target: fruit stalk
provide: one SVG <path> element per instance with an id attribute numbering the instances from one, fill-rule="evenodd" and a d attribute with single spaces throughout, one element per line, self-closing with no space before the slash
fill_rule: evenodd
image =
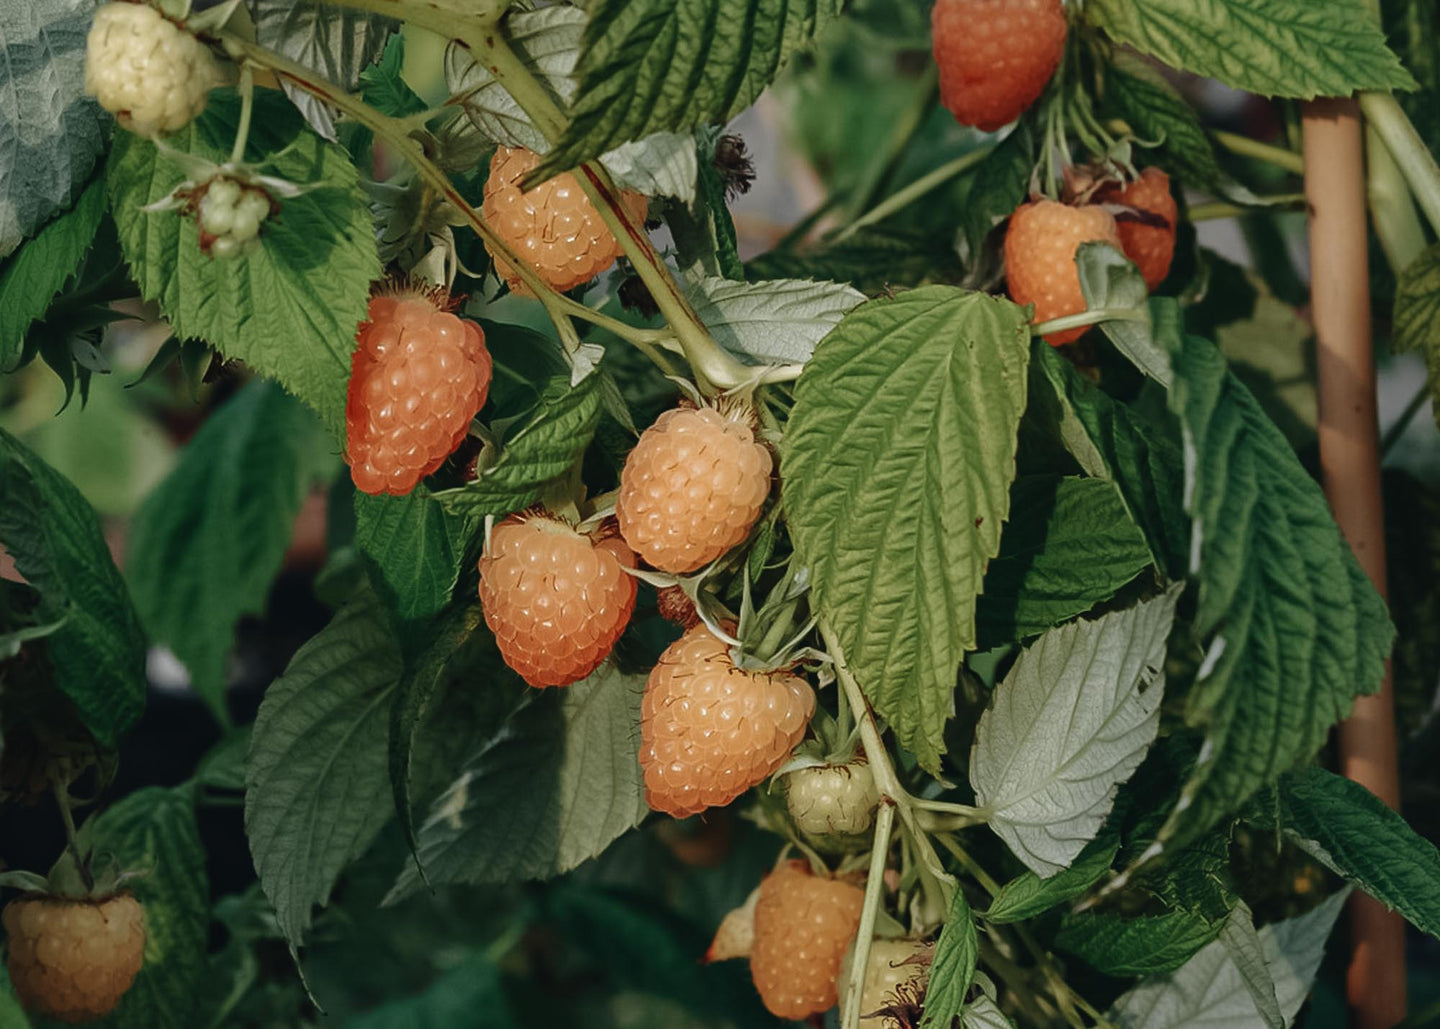
<path id="1" fill-rule="evenodd" d="M 896 812 L 894 800 L 882 796 L 877 812 L 863 905 L 852 956 L 849 978 L 841 995 L 842 1029 L 858 1029 L 861 1015 L 861 1003 L 876 919 L 882 896 L 885 869 Z"/>
<path id="2" fill-rule="evenodd" d="M 1372 353 L 1362 130 L 1355 100 L 1328 98 L 1306 103 L 1303 116 L 1305 188 L 1310 207 L 1311 297 L 1317 340 L 1319 407 L 1318 433 L 1324 486 L 1336 520 L 1359 561 L 1383 596 L 1385 592 L 1385 544 L 1379 468 L 1374 358 Z M 1370 897 L 1358 894 L 1350 901 L 1352 958 L 1346 981 L 1353 1025 L 1363 1029 L 1391 1027 L 1405 1016 L 1404 922 Z M 1399 791 L 1392 695 L 1388 672 L 1378 695 L 1357 698 L 1352 715 L 1340 727 L 1340 754 L 1343 774 L 1367 787 L 1392 807 L 1398 806 Z"/>

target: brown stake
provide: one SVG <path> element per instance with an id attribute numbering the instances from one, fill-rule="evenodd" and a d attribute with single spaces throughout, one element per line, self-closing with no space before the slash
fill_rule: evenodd
<path id="1" fill-rule="evenodd" d="M 1317 340 L 1320 454 L 1325 490 L 1338 523 L 1361 565 L 1383 595 L 1386 589 L 1385 551 L 1378 443 L 1375 376 L 1371 337 L 1364 161 L 1358 105 L 1351 99 L 1321 99 L 1304 105 L 1305 191 L 1310 210 L 1311 300 Z M 1352 955 L 1346 980 L 1353 1029 L 1389 1029 L 1406 1016 L 1404 921 L 1372 899 L 1357 892 L 1350 902 Z M 1393 808 L 1399 805 L 1399 789 L 1393 702 L 1388 667 L 1381 693 L 1357 699 L 1352 716 L 1340 726 L 1339 741 L 1343 774 L 1371 790 Z"/>

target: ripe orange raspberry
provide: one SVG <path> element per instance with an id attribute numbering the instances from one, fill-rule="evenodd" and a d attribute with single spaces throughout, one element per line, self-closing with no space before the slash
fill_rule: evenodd
<path id="1" fill-rule="evenodd" d="M 480 326 L 449 313 L 442 293 L 408 290 L 398 294 L 375 296 L 369 303 L 368 320 L 358 326 L 346 411 L 347 457 L 356 487 L 367 493 L 407 494 L 422 478 L 436 470 L 464 439 L 472 419 L 486 403 L 493 367 Z"/>
<path id="2" fill-rule="evenodd" d="M 862 889 L 838 880 L 813 876 L 804 862 L 792 860 L 763 879 L 754 915 L 754 935 L 750 952 L 751 976 L 767 1009 L 778 1017 L 797 1020 L 829 1010 L 837 1001 L 837 978 L 844 955 L 857 932 L 864 896 Z"/>
<path id="3" fill-rule="evenodd" d="M 814 692 L 804 678 L 784 671 L 758 672 L 737 668 L 726 644 L 702 624 L 692 628 L 662 653 L 648 680 L 642 706 L 640 759 L 649 807 L 680 818 L 727 803 L 779 770 L 804 734 L 816 703 Z"/>
<path id="4" fill-rule="evenodd" d="M 1165 226 L 1153 225 L 1120 216 L 1116 218 L 1118 234 L 1124 253 L 1139 269 L 1149 289 L 1153 291 L 1167 277 L 1174 252 L 1178 214 L 1177 205 L 1171 193 L 1169 177 L 1157 167 L 1145 168 L 1139 178 L 1123 187 L 1113 186 L 1101 192 L 1097 199 L 1134 208 L 1164 221 Z"/>
<path id="5" fill-rule="evenodd" d="M 1108 242 L 1119 248 L 1120 242 L 1114 217 L 1098 205 L 1071 207 L 1049 199 L 1022 204 L 1010 217 L 1004 244 L 1007 280 L 1010 296 L 1018 305 L 1035 304 L 1034 323 L 1085 311 L 1087 307 L 1080 284 L 1074 256 L 1081 243 L 1094 240 Z M 1086 326 L 1049 334 L 1045 338 L 1053 347 L 1072 342 L 1088 331 Z"/>
<path id="6" fill-rule="evenodd" d="M 656 568 L 677 574 L 696 571 L 745 540 L 758 517 L 769 491 L 773 461 L 767 448 L 756 440 L 748 414 L 738 409 L 727 413 L 708 407 L 670 409 L 643 433 L 623 466 L 616 511 L 621 531 L 634 551 Z"/>
<path id="7" fill-rule="evenodd" d="M 13 901 L 5 908 L 2 919 L 8 942 L 7 968 L 12 986 L 22 1006 L 30 1012 L 72 1023 L 96 1020 L 111 1012 L 130 988 L 143 962 L 146 935 L 142 907 L 130 894 L 122 894 L 99 900 L 80 900 L 30 894 Z"/>
<path id="8" fill-rule="evenodd" d="M 933 52 L 939 71 L 942 102 L 960 123 L 991 132 L 1015 120 L 1040 96 L 1061 60 L 1067 33 L 1066 17 L 1060 0 L 937 0 L 932 13 Z"/>
<path id="9" fill-rule="evenodd" d="M 540 155 L 526 149 L 499 147 L 493 157 L 485 186 L 482 213 L 487 224 L 554 289 L 562 291 L 581 285 L 610 267 L 621 253 L 620 245 L 571 172 L 560 174 L 524 193 L 520 184 L 540 163 Z M 491 251 L 497 272 L 517 294 L 530 295 L 515 269 L 499 254 Z M 634 224 L 642 224 L 648 200 L 638 193 L 622 192 L 620 197 Z"/>
<path id="10" fill-rule="evenodd" d="M 623 569 L 635 567 L 635 558 L 613 530 L 589 537 L 561 521 L 538 512 L 510 516 L 492 530 L 487 551 L 479 562 L 479 593 L 484 614 L 506 663 L 534 687 L 565 686 L 584 678 L 604 661 L 629 622 L 636 601 L 636 580 Z"/>

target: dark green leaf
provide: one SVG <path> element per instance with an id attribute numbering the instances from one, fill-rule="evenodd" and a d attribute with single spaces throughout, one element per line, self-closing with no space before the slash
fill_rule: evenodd
<path id="1" fill-rule="evenodd" d="M 354 494 L 356 519 L 355 544 L 373 563 L 375 585 L 402 622 L 420 622 L 437 613 L 447 604 L 458 579 L 467 543 L 476 531 L 476 523 L 465 515 L 453 513 L 436 501 L 422 486 L 403 496 Z"/>
<path id="2" fill-rule="evenodd" d="M 961 1014 L 976 971 L 979 948 L 976 926 L 970 907 L 961 889 L 956 888 L 948 916 L 935 948 L 920 1029 L 948 1029 L 955 1017 Z"/>
<path id="3" fill-rule="evenodd" d="M 811 569 L 815 608 L 832 626 L 861 685 L 901 741 L 928 767 L 937 767 L 960 659 L 976 643 L 975 606 L 986 564 L 999 550 L 1001 527 L 1009 512 L 1009 482 L 1014 477 L 1017 427 L 1025 404 L 1029 330 L 1024 311 L 1004 299 L 943 287 L 928 287 L 855 307 L 817 349 L 799 381 L 782 457 L 784 501 L 797 551 Z"/>
<path id="4" fill-rule="evenodd" d="M 1423 353 L 1426 361 L 1435 417 L 1440 424 L 1440 244 L 1436 244 L 1423 251 L 1401 274 L 1398 281 L 1395 302 L 1392 346 L 1398 352 L 1418 350 Z"/>
<path id="5" fill-rule="evenodd" d="M 1112 912 L 1085 911 L 1066 915 L 1055 938 L 1056 946 L 1080 957 L 1099 971 L 1118 977 L 1135 977 L 1165 974 L 1178 968 L 1219 935 L 1223 923 L 1211 924 L 1186 911 L 1172 910 L 1162 914 L 1128 917 Z"/>
<path id="6" fill-rule="evenodd" d="M 880 228 L 862 230 L 840 241 L 823 242 L 804 251 L 774 250 L 751 259 L 745 265 L 746 278 L 751 282 L 772 279 L 815 279 L 849 283 L 862 291 L 873 295 L 893 286 L 917 286 L 927 282 L 957 281 L 963 273 L 948 235 L 943 236 Z"/>
<path id="7" fill-rule="evenodd" d="M 1157 162 L 1161 168 L 1187 185 L 1208 190 L 1215 190 L 1224 178 L 1213 149 L 1194 108 L 1175 91 L 1150 65 L 1122 53 L 1104 72 L 1103 110 L 1106 114 L 1124 120 L 1143 144 L 1154 144 Z"/>
<path id="8" fill-rule="evenodd" d="M 973 174 L 966 200 L 964 226 L 972 256 L 980 253 L 986 237 L 998 223 L 1008 217 L 1025 198 L 1037 157 L 1035 133 L 1027 122 L 1021 122 L 979 165 Z"/>
<path id="9" fill-rule="evenodd" d="M 1068 868 L 1045 880 L 1028 870 L 1003 885 L 984 914 L 987 921 L 1000 924 L 1026 920 L 1042 913 L 1057 905 L 1080 896 L 1103 877 L 1110 869 L 1120 847 L 1120 832 L 1113 824 L 1113 817 Z"/>
<path id="10" fill-rule="evenodd" d="M 113 746 L 140 715 L 145 701 L 145 640 L 128 591 L 112 558 L 94 511 L 72 484 L 14 438 L 0 429 L 0 542 L 10 553 L 20 574 L 42 594 L 36 617 L 40 623 L 64 621 L 47 640 L 47 651 L 59 688 L 73 701 L 81 719 L 102 745 Z"/>
<path id="11" fill-rule="evenodd" d="M 386 746 L 391 701 L 403 670 L 400 656 L 378 601 L 368 593 L 340 611 L 329 625 L 296 652 L 285 673 L 268 688 L 256 719 L 246 773 L 245 828 L 255 866 L 283 934 L 296 947 L 311 922 L 313 904 L 325 904 L 342 868 L 365 851 L 394 812 L 388 784 Z"/>
<path id="12" fill-rule="evenodd" d="M 840 0 L 695 0 L 681 5 L 669 0 L 599 0 L 591 4 L 578 71 L 580 83 L 568 126 L 542 166 L 547 175 L 566 170 L 624 143 L 660 131 L 684 129 L 707 123 L 726 123 L 755 99 L 794 52 L 806 45 L 841 10 Z"/>
<path id="13" fill-rule="evenodd" d="M 350 1029 L 512 1029 L 519 1024 L 509 1004 L 498 969 L 484 956 L 475 954 L 449 970 L 422 993 L 386 1004 L 346 1021 Z"/>
<path id="14" fill-rule="evenodd" d="M 360 73 L 361 93 L 366 102 L 390 117 L 403 118 L 425 111 L 427 107 L 403 79 L 404 37 L 397 33 L 390 36 L 380 60 Z"/>
<path id="15" fill-rule="evenodd" d="M 311 413 L 272 382 L 256 381 L 246 386 L 204 423 L 185 448 L 175 469 L 151 493 L 134 518 L 128 545 L 127 574 L 144 623 L 157 641 L 167 644 L 188 669 L 194 688 L 225 721 L 226 664 L 240 617 L 262 612 L 288 543 L 312 473 L 306 458 L 309 443 L 322 431 Z"/>

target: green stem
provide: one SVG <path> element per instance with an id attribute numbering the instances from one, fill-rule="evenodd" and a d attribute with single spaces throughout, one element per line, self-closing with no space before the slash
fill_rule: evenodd
<path id="1" fill-rule="evenodd" d="M 1149 320 L 1149 314 L 1147 310 L 1127 309 L 1105 309 L 1101 308 L 1055 318 L 1032 326 L 1032 335 L 1043 336 L 1079 327 L 1095 325 L 1101 322 L 1114 320 L 1143 322 Z"/>
<path id="2" fill-rule="evenodd" d="M 1293 174 L 1303 175 L 1304 169 L 1303 157 L 1299 154 L 1287 149 L 1261 142 L 1239 134 L 1223 131 L 1216 131 L 1211 135 L 1219 144 L 1234 153 L 1269 163 Z"/>
<path id="3" fill-rule="evenodd" d="M 1389 93 L 1368 92 L 1360 94 L 1360 107 L 1368 122 L 1376 131 L 1395 161 L 1434 230 L 1440 234 L 1440 168 L 1396 99 Z"/>
<path id="4" fill-rule="evenodd" d="M 876 920 L 883 893 L 884 875 L 896 810 L 895 803 L 883 798 L 877 810 L 874 840 L 872 846 L 861 916 L 852 955 L 850 973 L 841 999 L 842 1029 L 858 1029 L 861 1013 L 861 1001 Z"/>
<path id="5" fill-rule="evenodd" d="M 847 218 L 853 218 L 873 206 L 885 183 L 890 179 L 909 145 L 920 130 L 938 97 L 938 68 L 931 63 L 917 89 L 915 100 L 896 123 L 885 143 L 863 170 L 861 180 L 854 189 L 852 202 L 847 205 Z"/>
<path id="6" fill-rule="evenodd" d="M 993 145 L 973 151 L 948 162 L 925 174 L 889 196 L 867 212 L 848 225 L 835 236 L 835 242 L 844 241 L 861 229 L 877 223 L 910 205 L 935 189 L 978 164 L 994 150 Z"/>
<path id="7" fill-rule="evenodd" d="M 1275 207 L 1305 204 L 1304 194 L 1284 194 L 1264 198 L 1270 206 L 1266 207 L 1247 206 L 1221 201 L 1208 202 L 1195 205 L 1189 209 L 1189 217 L 1192 222 L 1230 218 L 1265 213 Z"/>
<path id="8" fill-rule="evenodd" d="M 1405 177 L 1373 123 L 1367 123 L 1365 134 L 1367 200 L 1375 233 L 1393 273 L 1399 275 L 1426 247 L 1425 231 Z"/>
<path id="9" fill-rule="evenodd" d="M 233 144 L 229 164 L 239 166 L 243 161 L 253 114 L 253 68 L 248 62 L 241 66 L 238 88 L 242 106 L 235 138 Z"/>
<path id="10" fill-rule="evenodd" d="M 1416 415 L 1422 410 L 1431 393 L 1430 384 L 1427 377 L 1395 422 L 1387 429 L 1380 443 L 1380 455 L 1382 462 L 1403 436 Z"/>
<path id="11" fill-rule="evenodd" d="M 510 0 L 468 0 L 465 13 L 429 0 L 329 0 L 335 5 L 377 14 L 425 29 L 447 39 L 457 38 L 462 39 L 494 28 L 510 4 Z"/>

